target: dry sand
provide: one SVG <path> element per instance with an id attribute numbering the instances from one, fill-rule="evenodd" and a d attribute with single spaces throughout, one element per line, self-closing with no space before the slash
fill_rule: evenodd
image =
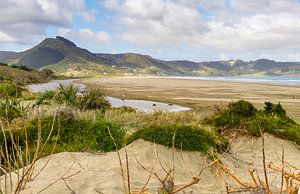
<path id="1" fill-rule="evenodd" d="M 85 153 L 61 153 L 53 155 L 49 163 L 37 178 L 27 184 L 26 189 L 21 193 L 35 193 L 50 185 L 52 185 L 41 193 L 55 193 L 59 194 L 72 193 L 66 184 L 76 193 L 82 194 L 97 193 L 102 192 L 106 194 L 116 194 L 123 193 L 122 181 L 117 154 L 114 152 L 105 154 Z M 172 150 L 162 146 L 153 144 L 142 140 L 138 140 L 127 147 L 129 161 L 131 185 L 132 189 L 141 189 L 144 185 L 149 175 L 149 173 L 142 169 L 137 160 L 150 169 L 154 162 L 154 173 L 164 174 L 153 151 L 157 150 L 160 159 L 165 168 L 172 166 Z M 244 180 L 249 180 L 247 169 L 251 167 L 257 169 L 262 178 L 262 167 L 261 138 L 257 139 L 242 137 L 232 142 L 230 154 L 219 155 L 218 157 L 240 177 Z M 178 187 L 191 181 L 191 177 L 196 174 L 201 167 L 204 157 L 198 152 L 175 151 L 175 182 Z M 299 168 L 300 166 L 300 147 L 288 141 L 281 140 L 267 134 L 265 137 L 266 144 L 265 148 L 267 161 L 275 161 L 280 164 L 279 158 L 281 154 L 281 149 L 284 145 L 285 153 L 285 160 Z M 206 169 L 202 175 L 199 183 L 185 190 L 185 193 L 203 194 L 220 193 L 224 193 L 224 186 L 221 180 L 221 176 L 215 175 L 216 170 L 210 169 Z M 155 193 L 155 191 L 160 185 L 156 178 L 152 176 L 147 187 L 150 193 Z M 269 169 L 269 179 L 271 184 L 280 183 L 281 175 L 272 173 Z M 46 162 L 48 158 L 38 160 L 35 172 L 38 172 Z M 65 182 L 59 177 L 66 177 L 76 173 Z M 125 166 L 124 148 L 120 152 Z M 3 176 L 0 184 L 3 186 Z"/>
<path id="2" fill-rule="evenodd" d="M 286 109 L 289 116 L 290 116 L 300 123 L 300 85 L 285 85 L 266 83 L 250 83 L 240 82 L 222 81 L 200 80 L 179 79 L 152 77 L 115 77 L 113 78 L 97 78 L 82 80 L 81 82 L 85 84 L 90 88 L 104 88 L 108 95 L 121 98 L 124 97 L 130 99 L 141 99 L 158 101 L 177 104 L 194 108 L 205 116 L 211 114 L 216 104 L 223 104 L 224 105 L 232 101 L 240 99 L 248 100 L 261 107 L 265 101 L 271 101 L 275 103 L 281 102 Z"/>

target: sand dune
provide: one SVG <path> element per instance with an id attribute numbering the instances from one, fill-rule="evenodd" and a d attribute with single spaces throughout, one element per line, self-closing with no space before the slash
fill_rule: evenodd
<path id="1" fill-rule="evenodd" d="M 105 154 L 89 153 L 61 153 L 52 155 L 49 163 L 39 176 L 27 184 L 26 189 L 21 193 L 37 193 L 47 187 L 49 187 L 40 193 L 72 193 L 72 189 L 76 193 L 93 193 L 118 194 L 123 192 L 121 173 L 117 156 L 115 152 Z M 157 151 L 160 160 L 165 168 L 172 168 L 172 158 L 173 154 L 172 150 L 160 145 L 156 145 L 142 140 L 138 140 L 127 147 L 129 162 L 131 185 L 131 189 L 141 189 L 144 185 L 149 175 L 138 163 L 137 160 L 145 166 L 151 169 L 154 163 L 153 171 L 161 175 L 165 175 L 160 165 L 154 152 Z M 236 174 L 244 180 L 248 179 L 247 169 L 250 167 L 257 169 L 260 174 L 263 173 L 262 168 L 261 139 L 241 137 L 232 142 L 230 154 L 228 153 L 218 156 L 225 165 L 230 167 Z M 204 158 L 199 152 L 175 151 L 175 182 L 177 186 L 183 185 L 190 182 L 193 175 L 195 175 L 201 168 Z M 281 156 L 281 148 L 284 147 L 285 151 L 285 160 L 297 167 L 300 167 L 300 151 L 299 146 L 287 141 L 281 140 L 269 135 L 265 135 L 267 162 L 272 161 L 279 161 L 277 155 Z M 203 172 L 199 183 L 185 190 L 185 193 L 223 193 L 224 186 L 220 177 L 215 175 L 215 170 L 208 169 Z M 154 176 L 152 176 L 147 187 L 150 193 L 155 193 L 156 188 L 160 187 L 160 184 Z M 269 171 L 270 180 L 272 184 L 280 182 L 281 176 Z M 35 174 L 42 168 L 48 159 L 48 157 L 39 160 L 36 165 Z M 124 166 L 125 160 L 124 149 L 120 150 Z M 72 176 L 63 181 L 60 177 L 67 177 Z M 1 179 L 3 184 L 3 176 Z"/>

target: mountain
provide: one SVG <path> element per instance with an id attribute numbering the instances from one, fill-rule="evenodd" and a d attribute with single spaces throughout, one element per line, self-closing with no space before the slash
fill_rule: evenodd
<path id="1" fill-rule="evenodd" d="M 55 38 L 48 38 L 44 40 L 36 46 L 23 52 L 14 52 L 0 51 L 0 62 L 12 65 L 24 65 L 30 68 L 37 69 L 42 69 L 47 68 L 53 70 L 56 74 L 60 74 L 78 76 L 89 76 L 103 74 L 140 74 L 163 75 L 216 76 L 233 76 L 250 75 L 254 76 L 261 75 L 270 75 L 275 76 L 279 75 L 286 76 L 300 76 L 300 63 L 296 62 L 278 62 L 266 59 L 261 59 L 253 61 L 232 60 L 224 61 L 214 61 L 196 62 L 184 60 L 170 61 L 166 61 L 154 58 L 150 56 L 133 53 L 113 54 L 93 53 L 85 49 L 79 47 L 71 41 L 63 37 L 58 36 Z"/>

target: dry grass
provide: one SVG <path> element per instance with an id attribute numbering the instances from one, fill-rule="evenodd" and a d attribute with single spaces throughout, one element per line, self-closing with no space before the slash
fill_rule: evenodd
<path id="1" fill-rule="evenodd" d="M 36 141 L 34 145 L 30 145 L 30 142 L 28 138 L 28 134 L 26 130 L 24 132 L 25 140 L 24 141 L 25 146 L 21 146 L 21 143 L 19 137 L 15 135 L 10 129 L 5 129 L 3 125 L 0 123 L 2 133 L 4 141 L 0 148 L 0 174 L 3 177 L 0 177 L 0 193 L 15 193 L 17 194 L 24 190 L 28 182 L 36 178 L 47 165 L 51 157 L 49 159 L 45 164 L 43 168 L 39 171 L 34 173 L 36 161 L 40 159 L 43 152 L 53 134 L 52 135 L 53 125 L 52 129 L 48 135 L 48 139 L 42 140 L 42 128 L 40 120 L 39 122 L 38 129 L 38 133 Z M 52 147 L 51 155 L 55 149 L 56 143 Z M 4 187 L 1 183 L 4 178 Z"/>
<path id="2" fill-rule="evenodd" d="M 124 149 L 126 161 L 125 160 L 126 170 L 124 169 L 122 160 L 120 156 L 120 152 L 117 146 L 116 152 L 118 157 L 121 173 L 124 191 L 125 194 L 148 194 L 147 190 L 147 186 L 151 178 L 154 177 L 160 182 L 161 186 L 156 189 L 156 194 L 175 194 L 180 192 L 194 185 L 199 183 L 203 171 L 207 168 L 212 166 L 215 162 L 210 163 L 206 165 L 207 159 L 202 163 L 201 168 L 195 175 L 190 178 L 193 179 L 189 182 L 180 186 L 176 186 L 175 173 L 175 143 L 176 133 L 174 132 L 172 140 L 172 167 L 170 168 L 163 164 L 160 158 L 154 143 L 155 148 L 154 152 L 156 157 L 153 159 L 152 166 L 149 168 L 144 165 L 136 158 L 137 163 L 144 171 L 149 173 L 148 179 L 146 181 L 144 185 L 141 189 L 131 190 L 131 184 L 128 155 L 126 147 Z M 161 169 L 161 173 L 154 170 L 154 160 L 156 160 L 159 165 Z M 111 138 L 116 146 L 114 138 L 109 129 L 108 128 Z M 128 181 L 126 186 L 125 181 Z"/>
<path id="3" fill-rule="evenodd" d="M 241 178 L 236 175 L 233 171 L 219 161 L 214 162 L 214 166 L 217 168 L 219 176 L 221 176 L 225 186 L 227 194 L 236 193 L 256 193 L 277 194 L 275 193 L 297 194 L 300 189 L 300 172 L 298 168 L 292 165 L 284 160 L 284 150 L 283 148 L 281 159 L 279 156 L 277 161 L 273 162 L 269 162 L 269 164 L 266 164 L 265 145 L 264 135 L 262 135 L 262 148 L 261 153 L 262 155 L 263 173 L 259 174 L 257 168 L 256 170 L 254 165 L 253 167 L 248 169 L 249 180 L 245 181 L 245 177 Z M 281 176 L 281 183 L 275 183 L 269 180 L 269 175 L 276 173 Z M 277 164 L 280 163 L 280 165 Z"/>

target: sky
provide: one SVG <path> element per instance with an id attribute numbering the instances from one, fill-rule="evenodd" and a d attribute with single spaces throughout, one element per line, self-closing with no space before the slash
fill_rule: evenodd
<path id="1" fill-rule="evenodd" d="M 97 53 L 124 53 L 131 52 L 149 55 L 160 59 L 171 60 L 213 61 L 220 60 L 241 59 L 246 61 L 266 58 L 281 61 L 300 61 L 300 0 L 0 0 L 0 50 L 17 51 L 24 51 L 34 46 L 44 39 L 49 37 L 53 38 L 58 35 L 66 37 L 81 47 Z"/>

